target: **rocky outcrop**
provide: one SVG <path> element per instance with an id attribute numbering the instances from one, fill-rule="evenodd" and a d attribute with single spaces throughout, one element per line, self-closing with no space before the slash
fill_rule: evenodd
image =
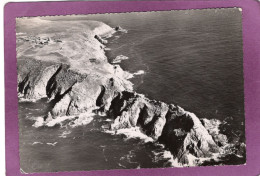
<path id="1" fill-rule="evenodd" d="M 117 31 L 121 30 L 123 29 L 119 26 L 116 26 L 115 29 Z"/>
<path id="2" fill-rule="evenodd" d="M 213 138 L 210 133 L 213 131 L 208 131 L 197 116 L 194 114 L 186 111 L 179 107 L 172 104 L 168 105 L 162 102 L 148 99 L 142 95 L 131 92 L 119 92 L 112 102 L 109 111 L 109 115 L 115 119 L 111 125 L 111 129 L 114 130 L 139 126 L 145 134 L 165 144 L 167 148 L 171 151 L 178 161 L 184 165 L 199 165 L 199 158 L 210 158 L 221 152 L 221 148 L 217 143 L 221 139 L 225 140 L 225 136 L 220 134 L 215 134 Z"/>
<path id="3" fill-rule="evenodd" d="M 113 29 L 115 29 L 115 31 L 127 33 L 127 30 L 122 28 L 123 27 L 117 26 Z"/>
<path id="4" fill-rule="evenodd" d="M 222 124 L 219 120 L 215 119 L 210 119 L 212 120 L 206 119 L 201 119 L 201 121 L 203 125 L 208 131 L 209 133 L 217 144 L 220 146 L 224 146 L 228 144 L 228 141 L 227 136 L 226 136 L 223 134 L 221 134 L 220 129 L 220 125 Z"/>
<path id="5" fill-rule="evenodd" d="M 167 124 L 164 129 L 163 134 L 161 137 L 161 141 L 165 142 L 165 143 L 169 148 L 173 155 L 177 157 L 179 162 L 183 164 L 194 165 L 198 165 L 193 162 L 197 162 L 196 159 L 201 158 L 209 158 L 220 152 L 220 149 L 207 130 L 202 124 L 198 117 L 195 114 L 185 111 L 179 107 L 176 107 L 172 104 L 169 111 L 167 115 Z M 193 160 L 189 159 L 190 155 L 194 156 L 197 158 Z"/>
<path id="6" fill-rule="evenodd" d="M 103 44 L 107 44 L 107 40 L 102 39 L 100 36 L 96 35 L 93 37 L 99 41 L 99 42 Z"/>
<path id="7" fill-rule="evenodd" d="M 28 58 L 30 59 L 24 59 L 18 60 L 18 93 L 19 93 L 28 99 L 37 99 L 42 98 L 47 96 L 46 88 L 49 80 L 55 73 L 60 68 L 59 64 L 51 63 L 47 63 Z"/>
<path id="8" fill-rule="evenodd" d="M 109 111 L 109 115 L 115 119 L 114 123 L 111 125 L 111 129 L 115 130 L 123 128 L 127 128 L 131 127 L 140 126 L 147 135 L 152 137 L 157 140 L 161 136 L 162 130 L 166 122 L 165 116 L 168 110 L 168 106 L 164 103 L 150 100 L 146 98 L 142 95 L 131 92 L 124 91 L 119 93 L 114 99 L 111 104 Z"/>

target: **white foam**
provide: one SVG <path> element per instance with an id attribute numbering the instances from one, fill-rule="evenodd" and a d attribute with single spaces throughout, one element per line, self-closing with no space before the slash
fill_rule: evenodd
<path id="1" fill-rule="evenodd" d="M 44 144 L 41 142 L 33 142 L 32 145 L 40 144 Z"/>
<path id="2" fill-rule="evenodd" d="M 119 166 L 125 168 L 127 167 L 125 166 L 120 163 L 118 163 Z"/>
<path id="3" fill-rule="evenodd" d="M 145 71 L 144 70 L 140 70 L 132 74 L 135 75 L 140 75 L 145 74 Z"/>
<path id="4" fill-rule="evenodd" d="M 128 30 L 121 28 L 118 30 L 119 32 L 128 33 Z"/>
<path id="5" fill-rule="evenodd" d="M 55 145 L 59 142 L 55 142 L 53 143 L 45 143 L 48 145 L 53 146 L 57 146 Z"/>
<path id="6" fill-rule="evenodd" d="M 86 112 L 88 113 L 83 113 L 79 115 L 79 118 L 72 122 L 74 122 L 75 123 L 69 125 L 72 127 L 74 127 L 86 125 L 90 123 L 91 122 L 92 122 L 94 114 L 95 115 L 94 113 Z"/>
<path id="7" fill-rule="evenodd" d="M 111 73 L 113 73 L 116 80 L 114 81 L 119 81 L 123 83 L 124 83 L 128 82 L 126 80 L 133 78 L 134 75 L 133 74 L 123 70 L 120 66 L 120 65 L 117 64 L 113 66 L 110 69 Z M 132 84 L 129 80 L 128 84 L 132 87 Z"/>
<path id="8" fill-rule="evenodd" d="M 26 33 L 21 32 L 17 32 L 16 35 L 17 36 L 25 35 Z"/>
<path id="9" fill-rule="evenodd" d="M 216 154 L 218 153 L 212 155 L 211 157 L 207 157 L 201 158 L 196 157 L 193 155 L 189 153 L 187 156 L 188 162 L 188 163 L 182 166 L 187 167 L 191 167 L 198 166 L 205 162 L 206 161 L 214 160 L 215 161 L 219 161 L 218 156 L 219 158 L 219 154 Z"/>
<path id="10" fill-rule="evenodd" d="M 154 161 L 157 162 L 162 160 L 166 160 L 168 161 L 164 164 L 165 166 L 170 165 L 172 167 L 182 167 L 184 166 L 180 163 L 178 161 L 176 158 L 174 158 L 170 151 L 166 150 L 162 150 L 164 151 L 157 152 L 153 151 L 153 153 L 155 156 Z"/>
<path id="11" fill-rule="evenodd" d="M 104 48 L 105 51 L 110 51 L 112 49 L 110 48 Z"/>
<path id="12" fill-rule="evenodd" d="M 106 116 L 106 113 L 104 112 L 98 112 L 97 115 L 105 117 L 103 116 Z"/>
<path id="13" fill-rule="evenodd" d="M 49 121 L 50 122 L 45 123 L 46 126 L 51 127 L 55 126 L 57 124 L 61 124 L 63 121 L 68 120 L 75 118 L 75 116 L 61 116 L 59 117 L 58 117 L 54 119 Z"/>
<path id="14" fill-rule="evenodd" d="M 44 119 L 43 117 L 36 117 L 34 120 L 35 120 L 36 120 L 34 124 L 32 126 L 37 128 L 43 126 L 45 124 Z M 32 120 L 34 119 L 31 118 Z"/>
<path id="15" fill-rule="evenodd" d="M 19 98 L 19 100 L 17 101 L 22 102 L 36 102 L 38 100 L 36 99 L 29 99 L 23 98 Z"/>
<path id="16" fill-rule="evenodd" d="M 243 158 L 243 156 L 238 154 L 236 154 L 237 157 L 242 158 Z"/>
<path id="17" fill-rule="evenodd" d="M 177 158 L 173 156 L 171 152 L 167 150 L 165 150 L 163 144 L 162 147 L 162 151 L 156 152 L 158 151 L 153 151 L 154 156 L 155 154 L 154 161 L 156 162 L 164 160 L 167 160 L 167 162 L 165 162 L 165 166 L 171 165 L 169 166 L 174 167 L 191 167 L 200 165 L 206 161 L 212 160 L 213 159 L 215 161 L 219 161 L 218 156 L 219 158 L 219 154 L 212 154 L 214 155 L 210 157 L 200 158 L 199 158 L 189 153 L 187 156 L 188 163 L 186 164 L 179 163 Z"/>
<path id="18" fill-rule="evenodd" d="M 99 23 L 100 24 L 96 27 L 95 28 L 93 31 L 93 33 L 102 37 L 107 38 L 111 37 L 115 32 L 116 31 L 109 26 L 104 23 L 99 22 L 95 21 L 95 23 Z"/>
<path id="19" fill-rule="evenodd" d="M 68 134 L 72 133 L 70 132 L 72 131 L 65 131 L 58 137 L 62 138 L 66 138 Z"/>
<path id="20" fill-rule="evenodd" d="M 37 117 L 31 117 L 27 119 L 34 120 L 35 122 L 32 126 L 37 128 L 43 126 L 52 127 L 58 124 L 62 126 L 62 122 L 67 121 L 65 120 L 70 120 L 72 121 L 68 124 L 72 127 L 80 126 L 89 124 L 93 119 L 93 117 L 95 114 L 91 112 L 85 112 L 87 113 L 82 113 L 77 117 L 79 118 L 75 119 L 76 116 L 60 116 L 47 122 L 44 121 L 44 117 L 41 116 Z"/>
<path id="21" fill-rule="evenodd" d="M 120 130 L 113 131 L 109 130 L 105 130 L 106 133 L 109 133 L 113 135 L 121 135 L 121 134 L 127 137 L 125 138 L 127 139 L 131 139 L 133 138 L 140 139 L 144 142 L 146 143 L 149 142 L 154 142 L 154 139 L 144 134 L 140 129 L 140 127 L 131 127 L 133 128 L 118 129 Z"/>
<path id="22" fill-rule="evenodd" d="M 129 57 L 122 55 L 117 56 L 112 62 L 112 63 L 116 64 L 114 63 L 121 63 L 122 60 L 126 60 L 130 58 Z"/>
<path id="23" fill-rule="evenodd" d="M 141 166 L 139 165 L 134 169 L 141 169 Z"/>
<path id="24" fill-rule="evenodd" d="M 29 174 L 25 172 L 25 170 L 24 172 L 22 168 L 20 168 L 20 172 L 23 174 Z"/>

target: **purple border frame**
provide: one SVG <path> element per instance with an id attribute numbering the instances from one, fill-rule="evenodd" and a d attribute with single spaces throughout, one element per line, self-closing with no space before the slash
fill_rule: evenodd
<path id="1" fill-rule="evenodd" d="M 219 166 L 215 167 L 211 166 L 203 167 L 179 168 L 118 170 L 87 171 L 27 174 L 25 175 L 51 176 L 67 175 L 72 176 L 84 176 L 82 175 L 92 176 L 96 175 L 103 176 L 130 176 L 149 175 L 153 176 L 178 175 L 189 175 L 211 176 L 215 175 L 219 176 L 223 175 L 238 176 L 245 176 L 249 175 L 254 176 L 260 174 L 260 81 L 260 3 L 254 0 L 235 0 L 217 1 L 212 1 L 121 1 L 115 1 L 67 2 L 38 2 L 16 3 L 9 3 L 4 6 L 4 46 L 5 68 L 5 106 L 6 158 L 6 176 L 13 176 L 24 175 L 20 173 L 19 155 L 18 114 L 17 81 L 15 20 L 16 17 L 29 16 L 61 15 L 70 14 L 113 13 L 119 12 L 144 11 L 173 10 L 178 9 L 197 9 L 210 8 L 233 7 L 241 7 L 243 10 L 243 34 L 244 66 L 245 104 L 247 159 L 246 165 L 236 166 Z"/>

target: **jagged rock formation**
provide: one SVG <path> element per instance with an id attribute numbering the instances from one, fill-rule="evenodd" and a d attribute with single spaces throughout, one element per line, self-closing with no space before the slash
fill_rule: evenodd
<path id="1" fill-rule="evenodd" d="M 24 95 L 25 98 L 30 99 L 36 99 L 44 97 L 48 96 L 46 90 L 47 84 L 50 79 L 55 73 L 59 69 L 59 65 L 51 62 L 48 62 L 48 63 L 28 58 L 29 59 L 22 59 L 18 60 L 18 92 Z"/>
<path id="2" fill-rule="evenodd" d="M 23 19 L 17 19 L 17 24 L 22 30 L 17 35 L 18 91 L 21 97 L 28 99 L 39 99 L 44 97 L 48 97 L 50 101 L 54 101 L 54 106 L 51 112 L 53 117 L 64 115 L 71 115 L 88 111 L 96 106 L 96 100 L 100 93 L 102 86 L 108 90 L 113 79 L 113 89 L 120 91 L 125 90 L 132 90 L 132 83 L 126 79 L 131 78 L 131 74 L 124 71 L 118 66 L 109 64 L 105 55 L 103 42 L 106 41 L 100 37 L 110 35 L 115 32 L 112 28 L 103 23 L 94 21 L 87 21 L 76 28 L 69 22 L 56 22 L 35 18 L 30 18 L 25 20 L 29 21 L 33 24 L 29 29 L 27 23 L 23 23 Z M 70 26 L 70 33 L 63 34 L 63 28 L 68 29 Z M 36 42 L 42 38 L 47 39 L 47 43 Z M 54 27 L 55 33 L 44 34 L 47 31 L 52 31 Z"/>
<path id="3" fill-rule="evenodd" d="M 105 114 L 115 120 L 111 123 L 111 129 L 114 130 L 139 126 L 144 133 L 154 139 L 164 143 L 180 163 L 188 165 L 200 165 L 199 158 L 211 158 L 215 155 L 220 153 L 223 147 L 228 143 L 225 135 L 219 133 L 218 129 L 219 121 L 200 120 L 195 114 L 186 111 L 176 105 L 171 104 L 169 105 L 161 101 L 151 100 L 140 94 L 133 92 L 132 84 L 128 79 L 133 76 L 129 73 L 122 70 L 119 65 L 112 65 L 108 63 L 104 50 L 106 41 L 101 36 L 115 32 L 115 30 L 104 24 L 99 22 L 88 21 L 83 23 L 77 29 L 72 25 L 73 21 L 65 22 L 56 22 L 39 19 L 29 19 L 33 25 L 28 28 L 22 19 L 18 19 L 17 24 L 21 29 L 17 39 L 18 83 L 18 92 L 21 97 L 28 99 L 38 99 L 46 97 L 54 103 L 50 111 L 44 118 L 46 123 L 59 116 L 76 116 L 81 113 L 90 112 L 95 112 L 99 114 Z M 55 33 L 48 34 L 47 42 L 34 42 L 34 40 L 26 40 L 26 35 L 30 36 L 44 34 L 49 28 L 56 29 Z M 63 30 L 70 27 L 70 34 L 64 34 Z M 119 26 L 116 30 L 122 30 Z M 37 31 L 30 33 L 27 31 Z M 57 32 L 61 33 L 57 37 Z"/>
<path id="4" fill-rule="evenodd" d="M 153 137 L 154 139 L 158 139 L 159 136 L 161 136 L 162 130 L 166 122 L 165 116 L 168 110 L 168 105 L 164 103 L 150 100 L 139 94 L 123 91 L 125 92 L 119 92 L 112 102 L 109 111 L 110 116 L 115 118 L 115 120 L 111 127 L 114 130 L 138 126 L 141 126 L 145 133 L 149 136 Z"/>
<path id="5" fill-rule="evenodd" d="M 115 119 L 111 126 L 113 130 L 138 126 L 140 126 L 143 132 L 156 140 L 159 139 L 160 142 L 164 143 L 178 160 L 180 163 L 190 165 L 198 165 L 198 158 L 208 158 L 212 157 L 216 154 L 220 153 L 221 149 L 214 140 L 215 139 L 222 140 L 225 136 L 217 133 L 212 137 L 209 132 L 195 114 L 186 111 L 179 107 L 172 104 L 168 105 L 159 101 L 150 100 L 139 94 L 124 91 L 117 94 L 117 95 L 112 102 L 109 111 L 110 116 L 114 117 Z"/>

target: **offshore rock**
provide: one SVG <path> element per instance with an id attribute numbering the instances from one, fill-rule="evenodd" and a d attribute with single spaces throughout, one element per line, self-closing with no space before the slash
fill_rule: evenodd
<path id="1" fill-rule="evenodd" d="M 99 41 L 99 42 L 103 44 L 107 44 L 107 40 L 102 39 L 100 36 L 96 35 L 93 37 Z"/>
<path id="2" fill-rule="evenodd" d="M 113 29 L 115 29 L 115 31 L 127 33 L 127 30 L 122 28 L 123 27 L 117 26 Z"/>
<path id="3" fill-rule="evenodd" d="M 121 30 L 123 29 L 119 26 L 116 26 L 115 29 L 117 31 Z"/>

